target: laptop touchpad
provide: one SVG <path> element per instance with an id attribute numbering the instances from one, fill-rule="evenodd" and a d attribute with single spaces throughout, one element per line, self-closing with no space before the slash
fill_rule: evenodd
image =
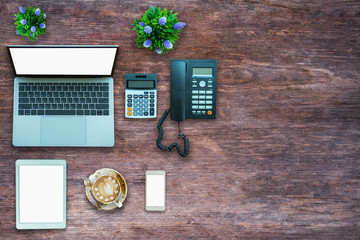
<path id="1" fill-rule="evenodd" d="M 77 117 L 55 116 L 49 117 L 42 117 L 41 122 L 41 144 L 47 145 L 60 146 L 85 145 L 86 141 L 86 121 L 85 117 Z"/>

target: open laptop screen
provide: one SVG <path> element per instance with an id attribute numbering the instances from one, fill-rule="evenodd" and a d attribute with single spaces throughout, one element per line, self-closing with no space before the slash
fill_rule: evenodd
<path id="1" fill-rule="evenodd" d="M 72 46 L 68 47 L 64 46 L 9 46 L 10 53 L 17 76 L 18 75 L 48 75 L 59 76 L 74 75 L 79 76 L 83 75 L 88 76 L 110 76 L 112 72 L 118 46 Z"/>

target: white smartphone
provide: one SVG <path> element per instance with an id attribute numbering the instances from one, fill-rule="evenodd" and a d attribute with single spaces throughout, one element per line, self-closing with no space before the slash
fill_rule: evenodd
<path id="1" fill-rule="evenodd" d="M 145 192 L 146 200 L 146 204 L 145 209 L 148 211 L 165 211 L 165 190 L 166 186 L 165 181 L 165 171 L 146 171 L 146 194 Z"/>

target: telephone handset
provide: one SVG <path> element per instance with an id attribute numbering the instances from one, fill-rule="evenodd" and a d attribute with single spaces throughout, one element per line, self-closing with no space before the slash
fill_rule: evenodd
<path id="1" fill-rule="evenodd" d="M 216 119 L 216 106 L 217 84 L 217 60 L 171 60 L 170 101 L 170 109 L 166 110 L 160 119 L 157 126 L 159 130 L 159 136 L 157 140 L 157 146 L 164 151 L 170 151 L 175 147 L 180 155 L 180 156 L 185 157 L 189 154 L 189 140 L 185 135 L 181 133 L 179 122 L 188 119 Z M 169 113 L 172 120 L 178 121 L 179 130 L 179 134 L 184 140 L 184 153 L 179 144 L 175 142 L 168 147 L 164 147 L 161 143 L 161 141 L 163 134 L 162 124 Z"/>

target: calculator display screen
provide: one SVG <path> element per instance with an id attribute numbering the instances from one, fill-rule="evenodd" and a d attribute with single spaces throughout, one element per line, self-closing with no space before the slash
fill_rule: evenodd
<path id="1" fill-rule="evenodd" d="M 193 68 L 193 76 L 213 76 L 213 68 Z"/>
<path id="2" fill-rule="evenodd" d="M 127 82 L 127 88 L 134 89 L 151 89 L 155 88 L 155 81 L 151 80 L 145 80 L 147 81 L 139 80 L 130 80 L 128 81 Z"/>

